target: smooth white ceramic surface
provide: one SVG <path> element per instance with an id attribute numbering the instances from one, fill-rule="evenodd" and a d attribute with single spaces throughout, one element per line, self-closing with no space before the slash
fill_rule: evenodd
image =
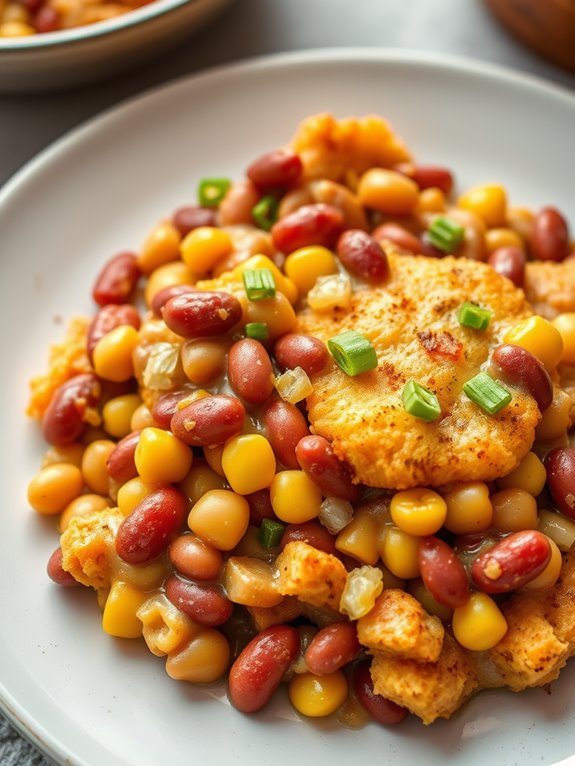
<path id="1" fill-rule="evenodd" d="M 455 170 L 458 187 L 488 181 L 504 182 L 515 204 L 560 206 L 574 222 L 575 99 L 567 93 L 502 70 L 449 58 L 363 49 L 282 56 L 224 68 L 153 92 L 99 118 L 57 143 L 18 174 L 0 194 L 0 348 L 2 356 L 3 427 L 0 431 L 0 468 L 4 495 L 0 527 L 2 629 L 0 633 L 0 702 L 9 716 L 60 763 L 88 766 L 186 766 L 190 763 L 245 765 L 255 763 L 291 766 L 295 759 L 331 766 L 363 760 L 397 766 L 452 764 L 470 766 L 549 766 L 575 754 L 574 664 L 565 670 L 549 696 L 538 689 L 517 695 L 503 692 L 482 693 L 451 719 L 426 728 L 414 720 L 394 730 L 371 726 L 351 732 L 330 723 L 300 721 L 282 697 L 263 713 L 249 719 L 228 706 L 223 686 L 202 690 L 168 679 L 162 663 L 137 642 L 113 640 L 100 630 L 98 609 L 91 592 L 58 590 L 45 576 L 45 562 L 58 541 L 53 523 L 37 517 L 26 505 L 26 484 L 37 468 L 43 448 L 36 427 L 23 416 L 27 393 L 26 381 L 44 368 L 47 345 L 62 338 L 64 317 L 91 310 L 89 288 L 101 261 L 121 249 L 138 247 L 153 224 L 178 206 L 194 200 L 197 179 L 206 175 L 239 176 L 253 157 L 288 140 L 299 119 L 327 109 L 339 116 L 378 113 L 387 117 L 421 161 L 447 164 Z"/>

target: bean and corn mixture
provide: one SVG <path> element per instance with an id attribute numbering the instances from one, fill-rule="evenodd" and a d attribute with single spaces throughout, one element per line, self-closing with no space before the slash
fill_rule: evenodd
<path id="1" fill-rule="evenodd" d="M 343 725 L 398 724 L 411 712 L 427 723 L 450 715 L 479 688 L 507 687 L 515 691 L 551 682 L 575 650 L 575 561 L 569 553 L 575 539 L 575 450 L 569 446 L 575 391 L 575 254 L 564 215 L 552 206 L 535 211 L 512 206 L 502 185 L 487 184 L 456 194 L 450 169 L 418 163 L 384 120 L 373 116 L 340 120 L 319 114 L 302 122 L 290 144 L 256 158 L 242 179 L 206 178 L 199 183 L 197 203 L 182 207 L 156 225 L 136 252 L 121 252 L 104 263 L 93 284 L 94 316 L 72 320 L 66 340 L 52 349 L 48 373 L 33 380 L 29 414 L 39 420 L 49 450 L 28 489 L 29 504 L 39 513 L 56 517 L 61 540 L 48 564 L 48 574 L 58 585 L 93 587 L 102 609 L 102 628 L 114 638 L 143 639 L 174 679 L 207 685 L 227 676 L 230 703 L 245 714 L 259 711 L 284 682 L 294 709 L 307 718 L 334 715 Z"/>

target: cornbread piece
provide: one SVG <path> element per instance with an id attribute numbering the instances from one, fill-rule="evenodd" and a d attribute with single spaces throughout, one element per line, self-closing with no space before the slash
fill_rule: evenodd
<path id="1" fill-rule="evenodd" d="M 325 607 L 337 610 L 342 593 L 346 582 L 347 572 L 343 564 L 337 557 L 319 550 L 304 542 L 289 542 L 275 561 L 278 572 L 278 589 L 281 594 L 295 596 L 300 600 L 308 604 L 319 607 Z"/>
<path id="2" fill-rule="evenodd" d="M 83 585 L 97 589 L 109 588 L 111 579 L 113 563 L 116 557 L 114 543 L 117 531 L 124 517 L 116 507 L 72 518 L 68 527 L 61 536 L 62 566 L 64 570 L 70 572 L 75 579 Z"/>
<path id="3" fill-rule="evenodd" d="M 559 640 L 570 643 L 570 653 L 575 655 L 575 551 L 565 554 L 560 577 L 556 584 L 550 589 L 538 595 L 544 605 L 546 617 L 552 625 Z"/>
<path id="4" fill-rule="evenodd" d="M 533 308 L 535 312 L 548 319 L 552 319 L 559 313 L 575 311 L 575 260 L 569 260 L 561 263 L 546 261 L 533 261 L 527 263 L 524 288 L 527 299 Z"/>

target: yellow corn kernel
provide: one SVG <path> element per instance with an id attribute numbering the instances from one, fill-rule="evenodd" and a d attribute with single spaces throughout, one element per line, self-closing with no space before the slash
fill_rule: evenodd
<path id="1" fill-rule="evenodd" d="M 383 574 L 380 569 L 372 566 L 361 566 L 353 569 L 348 573 L 344 589 L 340 599 L 339 611 L 347 616 L 352 620 L 357 620 L 369 613 L 374 606 L 377 598 L 383 590 Z"/>
<path id="2" fill-rule="evenodd" d="M 180 256 L 180 245 L 181 237 L 179 232 L 173 224 L 167 221 L 157 224 L 148 235 L 138 255 L 137 260 L 138 265 L 141 271 L 147 275 L 151 273 L 157 268 L 167 263 L 179 260 Z"/>
<path id="3" fill-rule="evenodd" d="M 552 324 L 558 331 L 562 337 L 563 345 L 563 350 L 561 362 L 568 364 L 575 364 L 575 312 L 568 312 L 560 314 L 552 320 Z"/>
<path id="4" fill-rule="evenodd" d="M 225 479 L 224 471 L 222 465 L 222 457 L 225 444 L 212 447 L 204 447 L 203 450 L 204 457 L 210 468 L 216 473 Z"/>
<path id="5" fill-rule="evenodd" d="M 511 488 L 502 490 L 491 495 L 491 501 L 493 508 L 492 526 L 502 532 L 514 532 L 526 529 L 536 529 L 538 524 L 537 502 L 533 496 L 524 490 L 516 488 Z"/>
<path id="6" fill-rule="evenodd" d="M 80 468 L 85 447 L 85 444 L 75 443 L 60 447 L 52 446 L 47 450 L 43 457 L 41 467 L 43 468 L 58 463 L 70 463 Z"/>
<path id="7" fill-rule="evenodd" d="M 549 443 L 566 437 L 566 433 L 571 424 L 571 412 L 573 404 L 571 397 L 561 389 L 555 388 L 552 404 L 542 413 L 542 417 L 535 431 L 536 441 L 542 443 Z"/>
<path id="8" fill-rule="evenodd" d="M 59 522 L 59 531 L 63 533 L 68 526 L 72 518 L 101 510 L 110 507 L 110 500 L 106 497 L 95 494 L 85 494 L 77 497 L 68 504 L 61 515 Z"/>
<path id="9" fill-rule="evenodd" d="M 575 522 L 559 513 L 551 510 L 543 509 L 539 511 L 539 520 L 538 529 L 544 534 L 556 543 L 560 550 L 568 553 L 575 542 Z"/>
<path id="10" fill-rule="evenodd" d="M 490 527 L 493 515 L 493 509 L 489 495 L 489 489 L 484 482 L 466 482 L 456 486 L 443 496 L 447 507 L 447 513 L 444 525 L 447 529 L 455 534 L 471 534 L 484 531 Z"/>
<path id="11" fill-rule="evenodd" d="M 375 565 L 379 558 L 379 551 L 378 538 L 380 526 L 376 517 L 365 509 L 358 508 L 352 519 L 339 533 L 335 541 L 335 546 L 338 551 L 352 557 L 365 564 Z"/>
<path id="12" fill-rule="evenodd" d="M 30 14 L 27 8 L 18 2 L 13 2 L 10 0 L 3 0 L 0 3 L 0 16 L 3 22 L 19 22 L 28 23 L 30 20 Z"/>
<path id="13" fill-rule="evenodd" d="M 507 225 L 520 236 L 524 242 L 529 242 L 531 238 L 533 227 L 534 213 L 532 209 L 524 207 L 509 206 L 507 213 Z"/>
<path id="14" fill-rule="evenodd" d="M 558 546 L 552 539 L 548 538 L 551 549 L 551 557 L 545 569 L 534 579 L 523 587 L 527 590 L 543 590 L 552 587 L 556 583 L 560 576 L 563 562 L 561 552 Z"/>
<path id="15" fill-rule="evenodd" d="M 412 180 L 397 172 L 381 168 L 371 168 L 364 173 L 359 180 L 357 193 L 361 203 L 365 206 L 390 215 L 409 215 L 416 208 L 419 198 L 419 190 L 417 184 Z"/>
<path id="16" fill-rule="evenodd" d="M 270 608 L 276 606 L 282 601 L 283 597 L 277 590 L 277 581 L 275 575 L 275 568 L 266 561 L 248 556 L 232 556 L 226 561 L 223 578 L 224 586 L 227 596 L 231 602 L 251 607 Z"/>
<path id="17" fill-rule="evenodd" d="M 201 627 L 180 610 L 161 592 L 153 595 L 142 604 L 136 614 L 142 625 L 142 634 L 149 649 L 155 656 L 163 656 L 175 650 L 201 631 Z"/>
<path id="18" fill-rule="evenodd" d="M 315 518 L 319 515 L 322 501 L 322 495 L 320 490 L 314 482 L 301 470 L 286 470 L 279 472 L 274 476 L 270 486 L 270 499 L 274 512 L 279 519 L 290 524 L 299 524 Z"/>
<path id="19" fill-rule="evenodd" d="M 176 680 L 183 680 L 198 684 L 212 683 L 219 679 L 226 671 L 229 665 L 231 652 L 228 641 L 221 632 L 213 628 L 203 630 L 175 651 L 169 653 L 166 663 L 166 671 L 170 677 Z"/>
<path id="20" fill-rule="evenodd" d="M 133 414 L 142 405 L 142 400 L 138 394 L 125 394 L 111 399 L 106 402 L 102 409 L 103 427 L 106 432 L 119 440 L 131 432 L 131 422 Z"/>
<path id="21" fill-rule="evenodd" d="M 154 426 L 155 422 L 151 412 L 147 406 L 143 404 L 140 404 L 133 413 L 130 422 L 130 431 L 141 431 L 144 427 Z"/>
<path id="22" fill-rule="evenodd" d="M 146 483 L 176 483 L 182 481 L 187 475 L 191 467 L 193 459 L 193 452 L 186 444 L 175 437 L 171 432 L 158 428 L 149 427 L 142 430 L 134 456 L 136 468 L 141 479 Z"/>
<path id="23" fill-rule="evenodd" d="M 274 477 L 276 466 L 275 456 L 271 447 L 266 438 L 258 434 L 246 434 L 233 437 L 225 444 L 222 455 L 222 466 L 226 479 L 234 491 L 242 495 L 250 494 L 264 488 L 269 487 Z"/>
<path id="24" fill-rule="evenodd" d="M 110 490 L 110 478 L 107 469 L 107 460 L 116 445 L 112 440 L 106 439 L 98 439 L 91 442 L 86 448 L 83 456 L 81 468 L 85 483 L 92 492 L 102 495 L 108 495 Z"/>
<path id="25" fill-rule="evenodd" d="M 501 489 L 519 488 L 527 492 L 534 497 L 538 496 L 545 486 L 546 478 L 546 470 L 542 462 L 534 452 L 528 452 L 522 459 L 519 465 L 510 473 L 496 481 L 497 487 Z"/>
<path id="26" fill-rule="evenodd" d="M 436 616 L 444 623 L 448 624 L 452 621 L 453 610 L 437 601 L 426 587 L 421 579 L 409 580 L 408 587 L 408 591 L 424 608 L 427 613 Z"/>
<path id="27" fill-rule="evenodd" d="M 110 635 L 121 638 L 139 638 L 142 634 L 142 624 L 137 615 L 138 610 L 148 598 L 149 594 L 123 581 L 116 580 L 112 585 L 105 604 L 102 619 L 103 630 Z"/>
<path id="28" fill-rule="evenodd" d="M 228 349 L 228 344 L 218 339 L 201 338 L 186 341 L 183 345 L 180 352 L 183 370 L 187 378 L 197 386 L 206 385 L 225 372 L 226 356 Z"/>
<path id="29" fill-rule="evenodd" d="M 237 266 L 232 273 L 238 280 L 242 280 L 242 273 L 246 270 L 254 270 L 264 268 L 269 269 L 273 275 L 277 290 L 282 293 L 288 300 L 290 304 L 294 304 L 298 297 L 298 290 L 293 280 L 286 276 L 282 272 L 270 258 L 265 255 L 257 255 L 252 256 Z"/>
<path id="30" fill-rule="evenodd" d="M 180 247 L 181 257 L 185 264 L 196 274 L 205 274 L 213 269 L 217 263 L 228 256 L 233 251 L 233 243 L 229 234 L 221 228 L 206 226 L 201 226 L 190 231 L 183 240 Z"/>
<path id="31" fill-rule="evenodd" d="M 343 705 L 348 695 L 348 685 L 345 675 L 339 670 L 329 674 L 318 676 L 308 673 L 295 674 L 289 684 L 289 698 L 294 708 L 300 713 L 308 717 L 322 717 L 330 715 Z"/>
<path id="32" fill-rule="evenodd" d="M 254 301 L 244 301 L 243 323 L 265 323 L 268 331 L 268 338 L 271 343 L 284 334 L 294 331 L 297 326 L 297 318 L 291 303 L 283 292 L 276 292 L 275 297 Z"/>
<path id="33" fill-rule="evenodd" d="M 457 203 L 458 207 L 474 213 L 482 219 L 488 228 L 501 227 L 505 225 L 507 213 L 507 197 L 505 188 L 498 185 L 487 184 L 479 186 L 470 189 L 460 196 Z"/>
<path id="34" fill-rule="evenodd" d="M 117 495 L 117 504 L 119 509 L 124 516 L 129 515 L 137 505 L 156 489 L 155 485 L 146 483 L 139 477 L 135 477 L 122 485 L 119 489 Z"/>
<path id="35" fill-rule="evenodd" d="M 512 229 L 503 227 L 496 227 L 488 230 L 485 235 L 485 242 L 487 251 L 489 254 L 502 247 L 516 247 L 523 251 L 525 248 L 523 240 L 517 232 Z"/>
<path id="36" fill-rule="evenodd" d="M 417 536 L 425 536 L 432 535 L 442 527 L 446 518 L 447 508 L 445 501 L 438 493 L 426 488 L 416 488 L 398 492 L 393 496 L 390 506 L 390 512 L 393 522 L 406 533 Z"/>
<path id="37" fill-rule="evenodd" d="M 387 529 L 381 547 L 381 553 L 382 559 L 385 565 L 391 572 L 395 576 L 402 579 L 411 579 L 419 576 L 419 548 L 420 538 L 409 534 L 399 528 L 392 526 Z"/>
<path id="38" fill-rule="evenodd" d="M 300 294 L 306 294 L 315 284 L 318 277 L 334 274 L 338 271 L 335 255 L 328 249 L 322 246 L 308 246 L 293 251 L 286 259 L 284 267 L 286 275 L 294 282 Z"/>
<path id="39" fill-rule="evenodd" d="M 176 285 L 193 285 L 196 281 L 195 277 L 189 267 L 183 262 L 178 260 L 157 267 L 149 276 L 145 286 L 144 295 L 146 305 L 150 307 L 155 296 L 163 289 Z"/>
<path id="40" fill-rule="evenodd" d="M 84 481 L 81 470 L 76 466 L 68 463 L 56 463 L 43 468 L 33 477 L 28 486 L 28 501 L 31 507 L 39 513 L 46 515 L 53 515 L 59 513 L 82 492 Z"/>
<path id="41" fill-rule="evenodd" d="M 0 38 L 5 37 L 23 37 L 36 34 L 36 30 L 29 24 L 19 21 L 7 21 L 0 24 Z"/>
<path id="42" fill-rule="evenodd" d="M 116 382 L 124 382 L 133 377 L 134 373 L 132 354 L 139 341 L 139 333 L 133 326 L 123 325 L 113 329 L 101 338 L 96 345 L 93 352 L 93 363 L 96 374 L 105 380 Z"/>
<path id="43" fill-rule="evenodd" d="M 545 367 L 552 374 L 563 355 L 563 341 L 559 330 L 547 320 L 540 316 L 534 315 L 513 326 L 504 336 L 503 342 L 520 346 L 532 353 Z"/>
<path id="44" fill-rule="evenodd" d="M 505 635 L 507 631 L 507 623 L 496 603 L 489 595 L 481 592 L 476 592 L 471 594 L 469 601 L 464 606 L 455 608 L 453 615 L 452 627 L 455 638 L 463 647 L 472 651 L 485 651 L 495 646 Z"/>
<path id="45" fill-rule="evenodd" d="M 226 488 L 226 483 L 224 478 L 216 473 L 210 466 L 200 462 L 199 464 L 194 464 L 185 479 L 180 483 L 179 487 L 189 499 L 192 504 L 196 503 L 209 490 Z"/>
<path id="46" fill-rule="evenodd" d="M 436 187 L 429 187 L 419 192 L 418 211 L 423 213 L 430 212 L 440 213 L 446 211 L 446 200 L 445 195 L 442 190 Z"/>
<path id="47" fill-rule="evenodd" d="M 194 504 L 188 515 L 188 526 L 197 535 L 217 549 L 225 551 L 234 549 L 242 538 L 248 527 L 250 514 L 249 503 L 244 497 L 229 490 L 216 490 L 209 491 Z"/>

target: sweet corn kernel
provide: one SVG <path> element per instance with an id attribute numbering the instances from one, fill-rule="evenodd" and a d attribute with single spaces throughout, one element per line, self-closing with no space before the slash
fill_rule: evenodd
<path id="1" fill-rule="evenodd" d="M 43 468 L 58 463 L 69 463 L 81 468 L 82 457 L 85 449 L 85 444 L 75 443 L 60 447 L 52 446 L 47 450 L 43 457 L 41 467 Z"/>
<path id="2" fill-rule="evenodd" d="M 562 515 L 554 511 L 543 509 L 539 511 L 539 520 L 538 529 L 544 534 L 556 543 L 560 550 L 568 553 L 575 542 L 575 522 Z"/>
<path id="3" fill-rule="evenodd" d="M 203 450 L 204 457 L 210 468 L 216 473 L 225 479 L 224 471 L 222 465 L 222 457 L 224 448 L 224 444 L 213 447 L 204 447 Z"/>
<path id="4" fill-rule="evenodd" d="M 36 34 L 35 28 L 28 24 L 21 21 L 6 21 L 0 24 L 0 38 L 5 37 L 23 37 Z"/>
<path id="5" fill-rule="evenodd" d="M 240 542 L 248 527 L 250 514 L 249 503 L 244 497 L 229 490 L 214 489 L 209 491 L 194 504 L 188 516 L 188 526 L 194 533 L 219 550 L 231 550 Z"/>
<path id="6" fill-rule="evenodd" d="M 166 663 L 166 673 L 175 680 L 183 680 L 198 684 L 215 682 L 225 673 L 229 665 L 231 651 L 227 640 L 217 629 L 209 628 L 203 630 L 178 649 L 169 653 Z"/>
<path id="7" fill-rule="evenodd" d="M 126 562 L 118 556 L 113 558 L 112 563 L 112 580 L 117 580 L 127 583 L 140 590 L 145 591 L 149 594 L 150 591 L 160 588 L 169 573 L 168 568 L 168 564 L 164 556 L 157 557 L 144 564 L 137 564 L 133 565 Z"/>
<path id="8" fill-rule="evenodd" d="M 569 312 L 560 314 L 552 320 L 552 324 L 558 331 L 562 337 L 563 345 L 563 353 L 560 361 L 567 364 L 575 364 L 575 312 Z"/>
<path id="9" fill-rule="evenodd" d="M 270 498 L 273 509 L 277 517 L 286 523 L 293 524 L 299 524 L 316 518 L 319 514 L 322 501 L 322 495 L 320 490 L 303 470 L 286 470 L 279 472 L 274 476 L 270 486 Z"/>
<path id="10" fill-rule="evenodd" d="M 180 245 L 181 237 L 179 232 L 171 222 L 162 222 L 154 227 L 147 237 L 138 255 L 137 260 L 138 265 L 141 271 L 147 275 L 153 272 L 157 268 L 170 262 L 179 260 L 180 256 Z"/>
<path id="11" fill-rule="evenodd" d="M 225 479 L 219 475 L 208 465 L 200 463 L 201 464 L 194 464 L 185 479 L 180 483 L 179 487 L 189 499 L 192 504 L 196 503 L 204 494 L 210 490 L 217 489 L 226 489 L 226 484 Z"/>
<path id="12" fill-rule="evenodd" d="M 552 374 L 563 355 L 563 341 L 559 330 L 547 320 L 538 315 L 534 315 L 513 326 L 504 337 L 503 342 L 520 346 L 532 353 L 545 367 Z"/>
<path id="13" fill-rule="evenodd" d="M 502 532 L 514 532 L 526 529 L 536 529 L 538 524 L 537 502 L 533 496 L 524 490 L 516 488 L 502 490 L 491 495 L 491 501 L 493 508 L 492 526 Z"/>
<path id="14" fill-rule="evenodd" d="M 543 590 L 552 587 L 556 583 L 560 576 L 563 562 L 561 552 L 558 546 L 552 539 L 548 538 L 551 549 L 551 557 L 545 569 L 534 579 L 524 586 L 526 590 Z"/>
<path id="15" fill-rule="evenodd" d="M 59 531 L 63 533 L 68 526 L 72 518 L 94 512 L 102 510 L 110 506 L 110 502 L 108 498 L 95 494 L 85 494 L 77 497 L 67 505 L 60 517 L 59 524 Z"/>
<path id="16" fill-rule="evenodd" d="M 139 476 L 129 480 L 120 487 L 117 494 L 117 504 L 119 509 L 124 516 L 129 515 L 137 505 L 156 489 L 155 484 L 146 484 Z"/>
<path id="17" fill-rule="evenodd" d="M 144 294 L 146 305 L 150 307 L 155 296 L 163 289 L 176 285 L 193 285 L 196 280 L 190 268 L 180 260 L 167 263 L 156 268 L 149 276 L 145 285 Z"/>
<path id="18" fill-rule="evenodd" d="M 117 580 L 113 583 L 105 603 L 102 620 L 103 630 L 110 635 L 121 638 L 139 638 L 142 634 L 142 624 L 137 615 L 138 610 L 147 599 L 149 594 L 140 590 L 125 582 Z"/>
<path id="19" fill-rule="evenodd" d="M 140 404 L 133 413 L 130 422 L 130 431 L 140 431 L 144 428 L 156 425 L 150 409 L 145 404 Z"/>
<path id="20" fill-rule="evenodd" d="M 542 462 L 534 452 L 528 452 L 522 459 L 518 467 L 505 476 L 497 480 L 497 487 L 500 489 L 518 488 L 523 490 L 535 497 L 543 490 L 547 477 L 545 468 Z"/>
<path id="21" fill-rule="evenodd" d="M 396 527 L 389 527 L 386 531 L 381 548 L 381 553 L 382 559 L 385 565 L 391 572 L 395 576 L 402 579 L 411 579 L 419 576 L 419 548 L 420 538 L 415 536 L 410 535 L 404 531 Z"/>
<path id="22" fill-rule="evenodd" d="M 163 656 L 175 650 L 184 643 L 200 632 L 201 627 L 180 610 L 162 593 L 156 593 L 143 603 L 137 611 L 137 617 L 142 623 L 142 634 L 149 649 L 155 656 Z"/>
<path id="23" fill-rule="evenodd" d="M 390 511 L 392 519 L 399 528 L 410 535 L 423 536 L 432 535 L 442 527 L 447 513 L 447 507 L 443 498 L 437 493 L 426 488 L 416 488 L 398 492 L 393 496 L 390 506 Z"/>
<path id="24" fill-rule="evenodd" d="M 247 556 L 232 556 L 226 562 L 224 570 L 224 587 L 229 600 L 235 603 L 251 607 L 270 608 L 276 606 L 283 600 L 283 596 L 278 592 L 275 575 L 275 568 L 269 563 L 258 558 Z"/>
<path id="25" fill-rule="evenodd" d="M 171 433 L 162 429 L 149 427 L 142 430 L 134 457 L 137 471 L 144 483 L 176 483 L 183 480 L 187 475 L 191 467 L 193 458 L 192 450 Z"/>
<path id="26" fill-rule="evenodd" d="M 46 515 L 53 515 L 59 513 L 81 493 L 84 483 L 82 473 L 77 466 L 66 463 L 56 463 L 43 468 L 33 477 L 28 486 L 28 501 L 31 507 L 39 513 Z"/>
<path id="27" fill-rule="evenodd" d="M 124 382 L 133 377 L 134 373 L 132 354 L 139 341 L 139 333 L 133 326 L 123 325 L 113 329 L 101 338 L 96 345 L 93 352 L 93 363 L 96 374 L 103 379 L 115 382 Z"/>
<path id="28" fill-rule="evenodd" d="M 246 270 L 254 270 L 266 268 L 272 272 L 276 286 L 276 290 L 282 293 L 288 300 L 290 304 L 294 304 L 298 297 L 298 290 L 293 280 L 286 276 L 282 272 L 270 258 L 265 255 L 258 254 L 251 257 L 236 267 L 233 273 L 238 280 L 242 280 L 242 273 Z"/>
<path id="29" fill-rule="evenodd" d="M 288 298 L 281 292 L 276 292 L 274 297 L 256 301 L 247 301 L 245 304 L 243 319 L 244 324 L 253 323 L 265 323 L 268 331 L 268 340 L 272 342 L 284 334 L 294 331 L 297 325 L 297 318 L 294 310 Z"/>
<path id="30" fill-rule="evenodd" d="M 455 608 L 453 615 L 452 627 L 455 638 L 463 647 L 472 651 L 485 651 L 495 646 L 505 635 L 507 631 L 507 622 L 493 599 L 485 593 L 477 592 L 471 594 L 469 601 L 464 606 Z"/>
<path id="31" fill-rule="evenodd" d="M 335 255 L 328 249 L 322 246 L 308 246 L 293 251 L 286 259 L 284 267 L 286 275 L 293 281 L 301 294 L 306 294 L 312 288 L 319 277 L 335 274 L 338 270 Z"/>
<path id="32" fill-rule="evenodd" d="M 110 490 L 110 478 L 107 469 L 107 461 L 111 453 L 115 447 L 115 442 L 109 439 L 98 439 L 91 442 L 86 448 L 83 455 L 81 467 L 85 483 L 92 492 L 102 495 L 108 495 Z"/>
<path id="33" fill-rule="evenodd" d="M 338 551 L 352 557 L 365 564 L 372 565 L 376 564 L 379 558 L 379 547 L 378 540 L 380 525 L 374 515 L 364 509 L 358 508 L 351 520 L 339 533 L 335 542 L 335 546 Z"/>
<path id="34" fill-rule="evenodd" d="M 516 247 L 524 251 L 524 243 L 519 234 L 512 229 L 503 227 L 489 229 L 485 235 L 485 241 L 487 252 L 490 254 L 496 250 L 503 247 Z"/>
<path id="35" fill-rule="evenodd" d="M 554 442 L 566 436 L 566 433 L 571 423 L 571 412 L 573 404 L 571 397 L 561 389 L 555 388 L 552 404 L 542 413 L 541 420 L 536 428 L 535 434 L 537 442 L 544 443 Z"/>
<path id="36" fill-rule="evenodd" d="M 436 187 L 429 187 L 419 192 L 418 211 L 423 213 L 428 212 L 434 212 L 438 213 L 446 211 L 446 200 L 444 192 L 440 189 Z"/>
<path id="37" fill-rule="evenodd" d="M 416 208 L 419 197 L 419 191 L 417 183 L 397 172 L 381 168 L 371 168 L 364 173 L 359 180 L 357 191 L 358 197 L 364 206 L 392 215 L 408 215 Z"/>
<path id="38" fill-rule="evenodd" d="M 242 495 L 250 494 L 270 486 L 275 473 L 276 465 L 275 456 L 271 446 L 264 436 L 257 434 L 245 434 L 232 437 L 224 447 L 222 455 L 222 467 L 227 480 L 234 491 Z"/>
<path id="39" fill-rule="evenodd" d="M 353 569 L 348 573 L 345 586 L 340 601 L 339 610 L 353 620 L 357 620 L 370 612 L 374 605 L 376 599 L 381 593 L 383 589 L 383 575 L 380 569 L 372 566 L 361 566 Z"/>
<path id="40" fill-rule="evenodd" d="M 467 482 L 456 486 L 443 496 L 447 507 L 447 513 L 444 525 L 447 529 L 455 534 L 471 534 L 487 530 L 491 525 L 493 514 L 493 509 L 489 495 L 489 489 L 484 482 Z"/>
<path id="41" fill-rule="evenodd" d="M 108 400 L 102 409 L 103 427 L 106 432 L 119 440 L 131 432 L 131 422 L 134 412 L 142 405 L 142 400 L 138 394 L 125 394 Z"/>
<path id="42" fill-rule="evenodd" d="M 348 693 L 348 684 L 344 673 L 338 670 L 333 673 L 319 676 L 308 673 L 295 674 L 289 684 L 289 698 L 294 708 L 303 715 L 310 717 L 323 717 L 334 713 L 346 700 Z"/>
<path id="43" fill-rule="evenodd" d="M 507 198 L 506 191 L 502 186 L 487 184 L 472 188 L 461 195 L 457 202 L 457 206 L 478 215 L 484 222 L 488 228 L 500 227 L 505 225 L 507 212 Z"/>
<path id="44" fill-rule="evenodd" d="M 233 251 L 233 243 L 229 234 L 221 228 L 206 226 L 201 226 L 190 231 L 183 240 L 180 247 L 181 257 L 185 264 L 196 274 L 204 274 L 212 270 L 217 263 L 228 256 Z"/>

